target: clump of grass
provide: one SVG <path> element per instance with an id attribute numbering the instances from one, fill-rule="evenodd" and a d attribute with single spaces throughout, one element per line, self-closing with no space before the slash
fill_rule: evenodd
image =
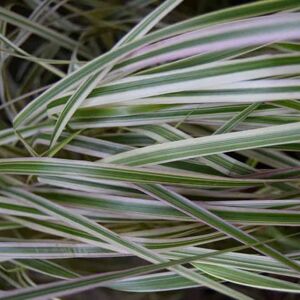
<path id="1" fill-rule="evenodd" d="M 0 141 L 0 258 L 3 299 L 46 299 L 65 296 L 100 287 L 136 293 L 184 290 L 194 287 L 207 287 L 235 299 L 253 299 L 237 286 L 289 293 L 299 293 L 299 230 L 300 220 L 299 201 L 300 82 L 299 78 L 300 62 L 300 2 L 292 0 L 277 0 L 261 1 L 216 11 L 172 24 L 161 21 L 183 1 L 167 0 L 153 9 L 152 1 L 129 1 L 125 9 L 114 3 L 91 1 L 25 1 L 19 6 L 9 5 L 0 7 L 1 122 Z"/>

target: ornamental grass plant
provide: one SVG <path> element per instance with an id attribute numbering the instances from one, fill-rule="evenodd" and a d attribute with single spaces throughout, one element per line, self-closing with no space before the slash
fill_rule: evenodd
<path id="1" fill-rule="evenodd" d="M 300 37 L 300 0 L 265 0 L 214 8 L 194 16 L 191 7 L 195 4 L 180 0 L 153 1 L 149 0 L 108 1 L 88 0 L 31 0 L 0 2 L 0 300 L 45 299 L 166 299 L 186 299 L 191 290 L 198 291 L 199 299 L 299 299 L 300 287 Z"/>

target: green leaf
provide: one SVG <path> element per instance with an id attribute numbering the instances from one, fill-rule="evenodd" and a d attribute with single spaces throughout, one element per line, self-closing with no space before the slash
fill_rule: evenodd
<path id="1" fill-rule="evenodd" d="M 166 143 L 162 145 L 155 145 L 142 148 L 115 155 L 103 160 L 104 162 L 133 165 L 157 164 L 164 162 L 173 161 L 195 157 L 205 156 L 214 154 L 247 149 L 252 149 L 269 146 L 293 143 L 300 140 L 300 121 L 286 125 L 272 126 L 261 129 L 246 130 L 238 132 L 222 134 L 213 136 L 202 137 Z"/>

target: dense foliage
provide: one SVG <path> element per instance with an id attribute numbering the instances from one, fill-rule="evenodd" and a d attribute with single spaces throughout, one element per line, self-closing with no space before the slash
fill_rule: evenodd
<path id="1" fill-rule="evenodd" d="M 297 299 L 300 289 L 299 277 L 300 273 L 299 231 L 300 223 L 300 101 L 300 0 L 272 0 L 256 1 L 192 17 L 182 0 L 168 0 L 161 2 L 150 0 L 130 0 L 123 6 L 117 1 L 85 1 L 23 0 L 19 1 L 3 1 L 0 6 L 0 231 L 0 298 L 6 300 L 35 299 L 55 299 L 84 292 L 99 287 L 99 292 L 92 297 L 100 299 L 104 288 L 121 291 L 131 299 L 150 293 L 169 291 L 168 297 L 176 299 L 186 290 L 195 287 L 206 288 L 234 299 L 264 299 L 264 290 L 279 293 L 288 299 Z"/>

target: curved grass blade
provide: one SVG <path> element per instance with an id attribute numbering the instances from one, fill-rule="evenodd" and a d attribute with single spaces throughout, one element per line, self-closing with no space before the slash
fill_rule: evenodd
<path id="1" fill-rule="evenodd" d="M 268 183 L 277 182 L 283 180 L 237 179 L 206 175 L 202 175 L 191 172 L 168 172 L 160 170 L 149 170 L 142 168 L 135 168 L 123 166 L 110 165 L 90 162 L 48 158 L 23 158 L 18 159 L 0 159 L 0 174 L 12 174 L 45 176 L 59 176 L 63 177 L 74 176 L 81 176 L 82 182 L 87 178 L 118 180 L 127 182 L 154 183 L 162 183 L 178 185 L 187 185 L 201 187 L 237 187 L 261 185 Z"/>
<path id="2" fill-rule="evenodd" d="M 248 106 L 248 107 L 238 114 L 231 119 L 222 126 L 215 131 L 214 134 L 221 134 L 230 132 L 235 127 L 241 122 L 245 120 L 249 115 L 259 107 L 260 103 L 254 103 Z"/>
<path id="3" fill-rule="evenodd" d="M 300 141 L 300 122 L 296 122 L 285 125 L 273 126 L 269 127 L 224 134 L 188 139 L 181 141 L 170 142 L 162 144 L 145 147 L 112 156 L 103 160 L 105 162 L 132 165 L 145 165 L 154 164 L 196 157 L 201 157 L 215 154 L 247 149 L 253 149 L 262 147 L 295 143 L 296 141 Z"/>
<path id="4" fill-rule="evenodd" d="M 43 285 L 33 288 L 10 292 L 2 296 L 4 300 L 12 300 L 43 299 L 46 297 L 69 295 L 81 291 L 81 292 L 90 289 L 113 284 L 117 280 L 123 279 L 152 272 L 169 267 L 170 266 L 191 262 L 200 259 L 217 255 L 228 252 L 227 248 L 226 250 L 218 250 L 213 253 L 194 255 L 192 257 L 184 258 L 165 263 L 161 263 L 156 265 L 144 266 L 106 274 L 99 274 L 88 276 L 84 276 L 78 279 L 73 279 L 66 281 Z M 244 245 L 229 249 L 232 251 L 236 251 L 248 248 Z M 250 245 L 252 246 L 259 245 L 258 243 Z M 263 241 L 266 243 L 269 241 Z"/>
<path id="5" fill-rule="evenodd" d="M 55 126 L 52 136 L 50 144 L 50 148 L 54 146 L 65 127 L 77 109 L 90 93 L 96 86 L 105 76 L 110 70 L 114 66 L 111 64 L 104 71 L 95 74 L 86 79 L 83 83 L 69 99 L 60 114 Z M 143 36 L 149 31 L 166 15 L 175 7 L 183 1 L 181 0 L 167 0 L 155 10 L 151 13 L 127 34 L 113 47 L 112 51 L 122 45 L 135 40 Z"/>
<path id="6" fill-rule="evenodd" d="M 236 8 L 233 8 L 213 13 L 199 17 L 159 30 L 140 39 L 126 44 L 95 59 L 85 65 L 78 70 L 67 76 L 45 92 L 33 101 L 20 112 L 14 121 L 14 125 L 17 127 L 26 122 L 32 120 L 43 111 L 48 103 L 55 97 L 61 93 L 65 92 L 78 82 L 87 76 L 95 72 L 99 72 L 112 63 L 124 57 L 132 51 L 150 43 L 169 36 L 194 29 L 203 27 L 208 24 L 213 24 L 218 22 L 234 20 L 246 17 L 264 14 L 279 10 L 288 9 L 299 7 L 299 2 L 296 0 L 273 0 L 266 2 L 259 2 L 253 3 Z"/>
<path id="7" fill-rule="evenodd" d="M 276 291 L 289 292 L 296 293 L 300 293 L 300 285 L 298 284 L 270 277 L 254 273 L 247 271 L 234 268 L 226 266 L 214 266 L 203 264 L 193 264 L 200 270 L 210 275 L 217 277 L 219 279 L 252 287 Z"/>
<path id="8" fill-rule="evenodd" d="M 72 50 L 77 46 L 77 42 L 70 38 L 42 25 L 29 20 L 21 15 L 9 10 L 4 8 L 5 7 L 0 7 L 0 19 L 19 27 L 25 28 L 29 31 L 60 45 L 67 49 Z M 81 54 L 86 56 L 85 51 L 81 50 Z"/>
<path id="9" fill-rule="evenodd" d="M 225 221 L 221 218 L 210 212 L 203 207 L 195 205 L 195 204 L 186 198 L 161 186 L 157 185 L 145 185 L 145 184 L 139 187 L 148 194 L 158 199 L 167 203 L 189 215 L 198 220 L 207 224 L 212 227 L 245 244 L 254 244 L 258 242 L 255 238 L 229 223 Z M 298 272 L 300 271 L 300 265 L 274 249 L 271 247 L 265 245 L 261 245 L 258 247 L 253 247 L 258 251 L 264 254 L 273 258 L 292 269 Z"/>
<path id="10" fill-rule="evenodd" d="M 16 188 L 5 189 L 5 193 L 9 195 L 13 195 L 23 201 L 31 203 L 46 213 L 57 217 L 74 226 L 103 240 L 120 248 L 130 252 L 147 261 L 154 263 L 159 263 L 168 262 L 158 254 L 144 247 L 120 237 L 120 236 L 105 227 L 82 216 L 72 213 L 64 208 L 43 198 Z M 218 283 L 204 276 L 198 274 L 182 266 L 175 266 L 170 269 L 191 280 L 209 287 L 224 294 L 226 294 L 233 298 L 238 299 L 250 300 L 251 298 L 244 295 Z"/>

